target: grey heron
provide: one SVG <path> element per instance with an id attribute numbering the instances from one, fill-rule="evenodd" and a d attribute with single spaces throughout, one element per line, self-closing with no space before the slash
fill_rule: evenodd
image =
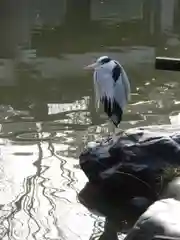
<path id="1" fill-rule="evenodd" d="M 108 116 L 117 128 L 120 122 L 121 122 L 124 109 L 126 107 L 127 103 L 130 99 L 130 83 L 127 75 L 124 69 L 119 62 L 112 59 L 107 56 L 101 56 L 93 63 L 85 67 L 85 69 L 94 69 L 94 76 L 93 74 L 94 81 L 94 85 L 96 104 L 96 109 L 99 108 L 99 103 L 102 103 L 104 106 L 104 111 Z"/>

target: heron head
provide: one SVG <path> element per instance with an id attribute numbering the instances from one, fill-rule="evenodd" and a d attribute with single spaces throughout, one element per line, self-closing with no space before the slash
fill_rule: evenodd
<path id="1" fill-rule="evenodd" d="M 95 62 L 91 64 L 86 66 L 84 69 L 94 69 L 103 68 L 101 67 L 107 68 L 111 70 L 112 70 L 112 67 L 113 69 L 115 63 L 114 62 L 112 59 L 107 56 L 102 56 L 98 58 Z"/>

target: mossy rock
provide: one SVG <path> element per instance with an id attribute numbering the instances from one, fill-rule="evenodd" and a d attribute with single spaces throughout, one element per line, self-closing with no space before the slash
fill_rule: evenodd
<path id="1" fill-rule="evenodd" d="M 161 195 L 162 193 L 166 188 L 169 182 L 170 182 L 177 177 L 180 177 L 180 167 L 174 167 L 170 165 L 163 169 L 162 173 L 159 178 L 160 181 L 158 181 L 159 194 L 157 195 Z"/>

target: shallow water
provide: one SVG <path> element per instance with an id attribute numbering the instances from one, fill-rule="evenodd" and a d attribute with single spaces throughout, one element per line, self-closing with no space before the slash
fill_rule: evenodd
<path id="1" fill-rule="evenodd" d="M 74 0 L 40 0 L 36 1 L 24 0 L 2 0 L 0 4 L 0 30 L 1 34 L 0 43 L 0 152 L 0 239 L 29 239 L 57 239 L 94 239 L 102 234 L 104 223 L 104 218 L 91 213 L 77 201 L 77 194 L 84 186 L 87 180 L 83 173 L 79 168 L 78 156 L 87 142 L 105 136 L 112 130 L 111 125 L 104 114 L 95 112 L 93 96 L 92 74 L 84 72 L 83 67 L 97 57 L 106 54 L 120 61 L 123 65 L 130 79 L 132 87 L 132 99 L 125 113 L 121 127 L 125 129 L 138 126 L 161 124 L 179 124 L 180 118 L 180 73 L 158 71 L 154 69 L 155 56 L 163 55 L 176 57 L 180 56 L 180 35 L 179 28 L 180 0 L 156 0 L 152 1 L 108 0 L 101 1 L 95 0 L 82 0 L 78 3 Z"/>

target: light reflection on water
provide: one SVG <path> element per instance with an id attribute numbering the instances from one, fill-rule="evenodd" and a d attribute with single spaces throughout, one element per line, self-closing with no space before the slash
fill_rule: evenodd
<path id="1" fill-rule="evenodd" d="M 61 237 L 65 234 L 65 238 L 78 238 L 79 234 L 82 236 L 87 234 L 93 226 L 93 222 L 89 217 L 89 212 L 76 202 L 76 193 L 78 190 L 78 184 L 76 187 L 76 182 L 80 180 L 84 182 L 84 180 L 81 171 L 79 175 L 77 169 L 74 169 L 74 164 L 78 164 L 76 159 L 67 157 L 61 157 L 61 145 L 50 142 L 33 144 L 29 143 L 23 145 L 15 143 L 7 142 L 1 152 L 1 181 L 0 185 L 1 189 L 1 198 L 0 202 L 1 206 L 1 226 L 3 229 L 1 239 L 5 233 L 14 238 L 12 239 L 25 239 L 29 236 L 36 239 L 56 239 Z M 81 217 L 86 218 L 86 225 L 82 226 L 83 222 L 81 221 Z"/>
<path id="2" fill-rule="evenodd" d="M 120 61 L 124 66 L 130 78 L 132 87 L 132 99 L 125 112 L 121 126 L 122 129 L 147 125 L 166 124 L 179 124 L 179 115 L 180 89 L 178 73 L 158 71 L 154 70 L 154 59 L 156 55 L 179 56 L 179 2 L 166 0 L 146 1 L 139 0 L 135 3 L 127 4 L 122 0 L 113 0 L 113 4 L 107 1 L 82 1 L 84 12 L 79 12 L 79 6 L 74 5 L 74 0 L 55 1 L 50 6 L 47 0 L 43 1 L 15 0 L 19 7 L 17 13 L 11 1 L 3 0 L 0 10 L 7 14 L 2 15 L 0 30 L 2 34 L 0 42 L 0 163 L 0 238 L 4 240 L 11 239 L 96 239 L 101 235 L 104 225 L 104 217 L 91 213 L 77 201 L 77 194 L 84 186 L 87 180 L 79 167 L 78 157 L 87 142 L 102 138 L 112 131 L 111 125 L 101 110 L 97 113 L 94 106 L 92 78 L 91 74 L 86 73 L 81 69 L 99 55 L 108 55 Z M 164 19 L 168 10 L 169 17 Z M 8 19 L 9 9 L 12 13 Z"/>

